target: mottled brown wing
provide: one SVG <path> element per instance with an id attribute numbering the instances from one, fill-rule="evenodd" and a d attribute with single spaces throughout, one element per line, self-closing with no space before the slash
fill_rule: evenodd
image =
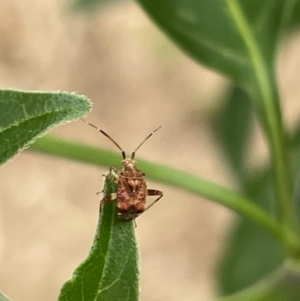
<path id="1" fill-rule="evenodd" d="M 135 218 L 141 214 L 145 209 L 146 196 L 147 190 L 146 183 L 144 175 L 141 177 L 131 177 L 125 176 L 122 172 L 119 179 L 117 197 L 118 195 L 118 208 L 119 212 L 118 213 L 119 217 L 123 219 L 130 220 Z"/>

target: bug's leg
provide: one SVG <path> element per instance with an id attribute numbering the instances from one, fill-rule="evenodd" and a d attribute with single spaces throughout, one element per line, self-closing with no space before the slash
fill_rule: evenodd
<path id="1" fill-rule="evenodd" d="M 108 202 L 116 199 L 117 197 L 117 193 L 112 193 L 108 195 L 103 198 L 100 202 L 99 208 L 100 214 L 102 210 L 102 205 Z"/>
<path id="2" fill-rule="evenodd" d="M 104 192 L 104 188 L 106 179 L 109 179 L 117 183 L 119 178 L 118 172 L 114 167 L 110 167 L 110 170 L 104 174 L 103 175 L 103 181 L 102 190 L 101 192 L 97 192 L 97 194 L 102 193 Z M 111 193 L 103 198 L 100 202 L 100 211 L 101 213 L 102 204 L 106 203 L 113 200 L 117 198 L 117 193 Z"/>
<path id="3" fill-rule="evenodd" d="M 102 175 L 102 187 L 101 191 L 100 191 L 96 193 L 97 195 L 104 192 L 105 181 L 107 177 L 109 174 L 109 172 L 106 172 L 106 173 Z"/>
<path id="4" fill-rule="evenodd" d="M 108 195 L 103 198 L 100 202 L 100 206 L 99 207 L 101 213 L 102 210 L 102 205 L 108 202 L 116 199 L 117 197 L 117 193 L 112 193 Z"/>
<path id="5" fill-rule="evenodd" d="M 153 201 L 154 202 L 150 204 L 150 205 L 145 208 L 144 212 L 148 210 L 149 209 L 163 197 L 163 192 L 158 190 L 152 189 L 147 189 L 147 196 L 154 196 L 158 195 L 158 198 Z"/>
<path id="6" fill-rule="evenodd" d="M 116 193 L 112 193 L 104 197 L 100 202 L 100 207 L 103 203 L 104 204 L 108 202 L 116 199 L 117 197 L 117 193 L 115 192 Z"/>

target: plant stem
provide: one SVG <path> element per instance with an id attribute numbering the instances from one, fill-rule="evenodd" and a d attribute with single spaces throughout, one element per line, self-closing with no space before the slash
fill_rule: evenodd
<path id="1" fill-rule="evenodd" d="M 248 199 L 226 188 L 195 176 L 186 172 L 162 165 L 139 160 L 139 164 L 146 172 L 149 179 L 155 180 L 187 191 L 214 201 L 236 212 L 258 224 L 278 240 L 282 241 L 286 245 L 294 245 L 294 234 L 291 230 L 286 237 L 282 235 L 280 225 L 267 213 Z M 55 137 L 47 136 L 36 141 L 30 148 L 31 150 L 58 156 L 83 162 L 107 167 L 120 164 L 120 154 L 113 152 L 107 151 L 94 147 L 66 141 Z M 288 238 L 292 242 L 285 242 Z"/>
<path id="2" fill-rule="evenodd" d="M 261 120 L 269 145 L 275 181 L 275 186 L 278 203 L 278 216 L 283 228 L 283 233 L 287 227 L 297 230 L 296 219 L 292 202 L 292 187 L 290 166 L 288 156 L 287 143 L 285 133 L 283 126 L 279 97 L 275 81 L 273 77 L 272 66 L 268 67 L 259 46 L 242 10 L 237 0 L 227 0 L 227 4 L 247 49 L 253 65 L 255 79 L 254 80 L 255 83 L 251 90 L 253 98 L 256 102 L 257 107 L 260 113 Z"/>

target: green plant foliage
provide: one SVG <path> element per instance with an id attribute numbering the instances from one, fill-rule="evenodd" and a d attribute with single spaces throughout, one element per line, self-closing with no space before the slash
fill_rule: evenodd
<path id="1" fill-rule="evenodd" d="M 281 245 L 271 237 L 262 231 L 260 227 L 248 220 L 242 219 L 235 225 L 233 230 L 228 237 L 228 242 L 227 249 L 221 260 L 218 272 L 219 283 L 221 290 L 225 295 L 235 293 L 240 290 L 252 285 L 257 281 L 270 273 L 280 266 L 284 259 L 284 251 Z M 271 200 L 274 196 L 270 176 L 263 174 L 255 174 L 252 179 L 248 179 L 246 192 L 252 200 L 256 202 L 259 206 L 263 206 L 266 211 L 272 213 Z"/>
<path id="2" fill-rule="evenodd" d="M 214 136 L 222 152 L 223 156 L 227 161 L 236 177 L 237 182 L 241 184 L 247 172 L 247 166 L 245 166 L 245 159 L 249 145 L 251 134 L 253 127 L 253 116 L 254 112 L 251 100 L 245 90 L 238 86 L 230 87 L 225 99 L 217 113 L 212 117 L 212 127 Z"/>
<path id="3" fill-rule="evenodd" d="M 54 93 L 21 91 L 9 90 L 0 90 L 0 164 L 8 160 L 35 141 L 39 137 L 44 135 L 48 129 L 59 124 L 68 122 L 84 116 L 90 111 L 91 104 L 87 98 L 73 93 Z"/>
<path id="4" fill-rule="evenodd" d="M 270 176 L 260 173 L 255 175 L 250 179 L 248 175 L 249 171 L 245 165 L 245 155 L 249 145 L 252 127 L 253 109 L 250 100 L 245 91 L 238 87 L 232 87 L 226 99 L 213 120 L 214 135 L 217 143 L 223 151 L 224 156 L 236 177 L 238 183 L 251 200 L 255 201 L 257 205 L 262 207 L 271 213 L 271 200 L 274 196 L 272 193 Z M 281 264 L 284 257 L 284 253 L 278 242 L 264 232 L 256 225 L 251 221 L 246 219 L 242 219 L 238 221 L 228 239 L 227 250 L 223 256 L 220 264 L 218 273 L 220 289 L 225 295 L 234 293 L 254 283 L 271 272 Z"/>
<path id="5" fill-rule="evenodd" d="M 139 259 L 135 234 L 134 221 L 126 222 L 117 218 L 117 213 L 116 202 L 112 201 L 105 204 L 102 209 L 93 245 L 88 256 L 75 271 L 72 279 L 65 283 L 60 294 L 59 301 L 85 301 L 89 300 L 100 301 L 124 300 L 125 301 L 137 301 L 139 294 Z M 117 187 L 113 181 L 107 178 L 105 183 L 104 194 L 107 195 L 116 191 Z"/>
<path id="6" fill-rule="evenodd" d="M 256 76 L 254 69 L 253 60 L 251 57 L 251 43 L 258 45 L 261 51 L 260 56 L 262 56 L 264 62 L 268 62 L 269 66 L 273 66 L 274 56 L 276 52 L 279 35 L 286 24 L 284 23 L 294 1 L 284 0 L 267 0 L 263 1 L 257 0 L 229 1 L 209 0 L 211 1 L 201 0 L 197 1 L 189 0 L 185 1 L 177 0 L 138 0 L 146 11 L 169 36 L 183 49 L 189 54 L 201 63 L 222 73 L 237 82 L 242 82 L 247 85 L 251 84 Z"/>
<path id="7" fill-rule="evenodd" d="M 268 236 L 258 227 L 250 221 L 243 219 L 236 223 L 228 237 L 228 242 L 227 249 L 221 260 L 218 271 L 219 283 L 221 290 L 225 295 L 235 293 L 241 289 L 253 284 L 258 280 L 265 276 L 278 267 L 284 261 L 284 251 L 277 241 Z M 271 205 L 271 201 L 274 197 L 274 189 L 272 189 L 272 182 L 270 176 L 270 170 L 264 171 L 257 171 L 243 183 L 241 182 L 243 189 L 248 196 L 267 211 L 271 213 L 275 210 Z M 300 214 L 299 179 L 299 172 L 300 162 L 299 158 L 300 144 L 300 129 L 299 125 L 296 129 L 292 139 L 292 164 L 295 176 L 295 185 L 294 201 Z M 290 301 L 281 297 L 279 300 Z M 242 125 L 236 124 L 237 128 Z M 298 300 L 299 294 L 296 299 L 290 300 Z"/>
<path id="8" fill-rule="evenodd" d="M 0 292 L 0 301 L 12 301 L 10 299 Z"/>
<path id="9" fill-rule="evenodd" d="M 243 156 L 246 149 L 251 115 L 248 105 L 249 101 L 240 93 L 232 96 L 222 112 L 216 125 L 218 138 L 229 162 L 247 196 L 274 216 L 274 208 L 284 229 L 290 227 L 296 229 L 295 216 L 291 201 L 291 189 L 288 155 L 285 133 L 282 126 L 282 120 L 274 71 L 274 67 L 279 39 L 287 27 L 296 1 L 274 0 L 261 1 L 257 0 L 252 1 L 240 0 L 214 1 L 146 0 L 138 0 L 156 22 L 178 45 L 199 62 L 222 73 L 236 82 L 242 84 L 247 91 L 251 93 L 251 99 L 254 103 L 269 145 L 275 182 L 265 181 L 265 185 L 261 191 L 255 190 L 256 194 L 248 190 L 251 185 L 246 185 L 243 180 L 247 174 L 245 170 Z M 233 236 L 221 269 L 221 288 L 225 294 L 233 293 L 254 283 L 259 279 L 269 273 L 283 261 L 284 255 L 283 247 L 277 242 L 254 226 L 252 222 L 242 220 L 236 230 Z M 274 207 L 270 209 L 271 201 Z"/>
<path id="10" fill-rule="evenodd" d="M 237 292 L 249 286 L 254 284 L 263 277 L 272 272 L 282 264 L 284 257 L 284 253 L 280 245 L 252 222 L 245 220 L 240 220 L 228 240 L 227 252 L 223 255 L 222 262 L 219 268 L 217 276 L 219 280 L 218 282 L 222 295 L 229 295 Z"/>
<path id="11" fill-rule="evenodd" d="M 291 26 L 293 29 L 296 28 L 300 26 L 300 1 L 298 0 L 296 0 L 295 8 L 294 8 L 291 22 Z"/>

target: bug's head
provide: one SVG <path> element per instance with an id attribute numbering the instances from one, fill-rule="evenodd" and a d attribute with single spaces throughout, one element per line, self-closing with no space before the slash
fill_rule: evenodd
<path id="1" fill-rule="evenodd" d="M 122 165 L 126 168 L 134 168 L 136 166 L 137 162 L 132 158 L 127 158 L 121 161 Z"/>

